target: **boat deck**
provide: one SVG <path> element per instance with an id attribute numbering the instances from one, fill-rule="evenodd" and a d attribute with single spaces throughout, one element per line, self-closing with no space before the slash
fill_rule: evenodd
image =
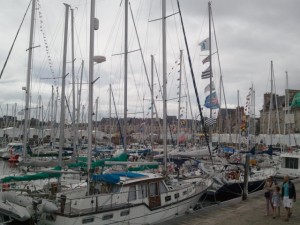
<path id="1" fill-rule="evenodd" d="M 189 214 L 184 216 L 178 217 L 158 225 L 226 225 L 231 225 L 235 224 L 244 225 L 274 225 L 272 224 L 281 225 L 285 224 L 294 225 L 300 225 L 300 180 L 293 180 L 294 184 L 295 184 L 298 198 L 297 202 L 294 202 L 293 213 L 291 217 L 288 222 L 284 221 L 285 215 L 285 209 L 281 206 L 281 217 L 274 219 L 270 216 L 265 216 L 265 205 L 264 190 L 254 193 L 248 196 L 248 200 L 244 201 L 240 198 L 235 199 L 202 209 Z"/>

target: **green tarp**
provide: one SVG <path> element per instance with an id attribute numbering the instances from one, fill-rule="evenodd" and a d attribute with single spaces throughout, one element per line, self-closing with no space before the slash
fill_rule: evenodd
<path id="1" fill-rule="evenodd" d="M 296 93 L 292 101 L 291 106 L 292 107 L 300 107 L 300 92 L 298 93 Z"/>
<path id="2" fill-rule="evenodd" d="M 126 162 L 128 158 L 126 153 L 123 153 L 118 156 L 119 157 L 114 157 L 109 159 L 105 159 L 99 160 L 95 162 L 92 163 L 91 168 L 94 169 L 94 168 L 104 166 L 106 161 L 119 161 L 124 162 L 122 161 Z M 85 162 L 76 162 L 78 163 L 74 163 L 67 166 L 70 168 L 72 168 L 81 167 L 85 168 L 87 167 L 87 163 Z"/>
<path id="3" fill-rule="evenodd" d="M 10 176 L 2 178 L 1 180 L 3 183 L 19 181 L 27 181 L 43 179 L 56 178 L 60 177 L 61 175 L 60 173 L 56 173 L 40 172 L 41 173 L 32 174 L 32 175 L 14 176 Z M 61 170 L 61 167 L 57 166 L 58 167 L 53 168 L 53 170 L 57 170 L 55 171 Z"/>

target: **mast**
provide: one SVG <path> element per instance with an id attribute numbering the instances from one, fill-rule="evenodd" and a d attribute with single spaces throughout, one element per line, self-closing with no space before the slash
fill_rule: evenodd
<path id="1" fill-rule="evenodd" d="M 209 20 L 209 51 L 210 63 L 210 67 L 209 65 L 210 69 L 210 106 L 212 105 L 212 96 L 211 98 L 212 94 L 212 50 L 211 46 L 212 48 L 211 42 L 212 38 L 211 37 L 211 2 L 208 2 L 208 6 Z M 212 118 L 212 107 L 210 107 L 210 114 L 210 118 Z M 212 130 L 210 128 L 210 134 Z M 210 135 L 210 140 L 211 138 L 211 133 Z"/>
<path id="2" fill-rule="evenodd" d="M 51 147 L 53 150 L 54 140 L 54 107 L 53 109 L 54 105 L 54 87 L 52 84 L 51 104 L 51 114 L 50 118 L 51 122 L 51 144 L 52 142 Z"/>
<path id="3" fill-rule="evenodd" d="M 285 106 L 289 108 L 287 108 L 287 112 L 290 119 L 290 106 L 289 101 L 290 103 L 289 95 L 289 91 L 288 87 L 289 89 L 288 78 L 288 73 L 286 70 L 286 81 L 287 91 L 286 95 L 287 97 L 287 101 L 286 105 L 288 106 Z M 288 127 L 289 142 L 289 146 L 291 146 L 291 139 L 290 126 L 290 122 L 289 120 Z"/>
<path id="4" fill-rule="evenodd" d="M 99 97 L 97 97 L 96 100 L 95 105 L 96 103 L 96 113 L 95 118 L 96 116 L 95 121 L 96 119 L 95 128 L 95 146 L 97 144 L 96 140 L 97 142 L 97 136 L 98 122 L 98 105 Z"/>
<path id="5" fill-rule="evenodd" d="M 127 150 L 127 84 L 128 66 L 128 0 L 125 0 L 125 24 L 124 47 L 124 115 L 123 134 L 123 143 L 124 151 L 126 154 Z"/>
<path id="6" fill-rule="evenodd" d="M 81 103 L 81 96 L 82 84 L 83 74 L 84 64 L 84 60 L 82 60 L 81 67 L 81 72 L 80 81 L 78 93 L 78 97 L 77 110 L 77 130 L 79 129 L 80 119 L 80 115 L 81 111 L 80 113 Z M 77 137 L 78 139 L 78 134 Z"/>
<path id="7" fill-rule="evenodd" d="M 269 110 L 268 121 L 268 132 L 270 136 L 270 145 L 272 145 L 272 129 L 271 116 L 273 108 L 273 61 L 271 61 L 271 85 L 270 102 Z"/>
<path id="8" fill-rule="evenodd" d="M 25 159 L 27 154 L 27 141 L 28 137 L 29 119 L 29 109 L 30 89 L 31 74 L 32 60 L 33 43 L 34 33 L 34 28 L 35 14 L 35 10 L 36 0 L 32 0 L 31 23 L 30 21 L 30 31 L 29 44 L 28 53 L 27 72 L 27 78 L 25 92 L 26 90 L 25 99 L 25 113 L 24 124 L 23 143 L 23 159 Z"/>
<path id="9" fill-rule="evenodd" d="M 162 57 L 163 63 L 163 111 L 163 132 L 162 130 L 163 135 L 163 139 L 164 159 L 164 170 L 166 173 L 167 169 L 167 164 L 166 166 L 167 160 L 167 117 L 166 119 L 167 111 L 167 90 L 166 86 L 167 82 L 167 60 L 166 35 L 166 0 L 162 0 L 162 53 L 163 59 Z"/>
<path id="10" fill-rule="evenodd" d="M 75 113 L 76 109 L 75 94 L 75 72 L 74 65 L 75 61 L 74 50 L 74 9 L 71 9 L 71 38 L 72 52 L 71 50 L 72 58 L 72 100 L 73 104 L 72 111 L 72 123 L 73 141 L 73 155 L 76 154 L 77 138 L 76 126 Z"/>
<path id="11" fill-rule="evenodd" d="M 180 50 L 180 65 L 179 82 L 179 91 L 178 108 L 178 119 L 177 123 L 178 121 L 177 128 L 177 146 L 179 149 L 179 142 L 180 126 L 180 118 L 181 102 L 181 87 L 182 71 L 182 62 L 183 50 Z"/>
<path id="12" fill-rule="evenodd" d="M 60 122 L 60 130 L 59 135 L 60 133 L 59 144 L 59 160 L 58 158 L 59 166 L 63 167 L 62 166 L 62 154 L 64 143 L 64 134 L 65 114 L 65 79 L 67 75 L 66 73 L 66 69 L 67 49 L 67 45 L 68 31 L 68 27 L 69 11 L 70 5 L 64 3 L 65 7 L 65 25 L 64 36 L 63 55 L 62 75 L 62 82 L 61 99 L 61 103 Z"/>
<path id="13" fill-rule="evenodd" d="M 150 128 L 151 134 L 150 138 L 151 142 L 151 148 L 153 152 L 153 145 L 154 141 L 153 134 L 153 122 L 154 108 L 153 110 L 154 104 L 154 89 L 153 91 L 154 85 L 154 57 L 155 56 L 151 55 L 151 130 Z"/>
<path id="14" fill-rule="evenodd" d="M 94 62 L 94 30 L 96 29 L 95 22 L 96 18 L 95 17 L 95 0 L 91 0 L 90 24 L 90 39 L 89 60 L 89 80 L 88 84 L 89 88 L 88 109 L 88 157 L 87 168 L 88 172 L 87 183 L 87 193 L 90 194 L 90 184 L 91 162 L 92 142 L 92 124 L 93 104 L 93 82 Z"/>
<path id="15" fill-rule="evenodd" d="M 112 91 L 111 84 L 109 84 L 109 144 L 111 145 L 112 132 L 112 128 L 111 115 L 111 103 Z"/>
<path id="16" fill-rule="evenodd" d="M 238 133 L 238 148 L 240 151 L 241 147 L 241 115 L 240 115 L 241 113 L 239 101 L 240 96 L 239 91 L 238 89 L 237 91 L 238 106 L 237 117 Z"/>

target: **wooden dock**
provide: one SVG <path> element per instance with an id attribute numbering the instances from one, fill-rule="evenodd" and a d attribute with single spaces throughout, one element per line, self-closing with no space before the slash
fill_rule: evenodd
<path id="1" fill-rule="evenodd" d="M 274 224 L 279 225 L 283 224 L 298 225 L 300 224 L 300 180 L 293 180 L 295 185 L 298 199 L 294 204 L 293 211 L 292 215 L 288 222 L 284 220 L 286 213 L 285 209 L 281 206 L 281 216 L 274 219 L 273 220 L 272 215 L 265 216 L 265 205 L 264 190 L 254 193 L 248 196 L 248 199 L 244 201 L 240 198 L 235 199 L 205 208 L 183 216 L 181 216 L 163 223 L 158 224 L 161 225 L 237 225 L 269 225 Z M 281 186 L 281 182 L 279 182 L 280 188 Z"/>

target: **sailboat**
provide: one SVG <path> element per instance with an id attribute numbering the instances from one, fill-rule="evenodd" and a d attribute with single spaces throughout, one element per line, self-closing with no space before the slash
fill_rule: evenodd
<path id="1" fill-rule="evenodd" d="M 60 208 L 56 213 L 42 213 L 38 224 L 64 224 L 68 225 L 81 224 L 122 224 L 126 223 L 131 224 L 151 224 L 168 220 L 180 215 L 184 214 L 194 207 L 202 194 L 212 183 L 211 179 L 194 178 L 182 181 L 174 180 L 168 181 L 165 176 L 153 173 L 136 173 L 126 172 L 109 173 L 105 174 L 91 174 L 88 178 L 88 188 L 62 192 L 57 195 L 56 201 Z M 91 84 L 93 77 L 93 44 L 95 16 L 95 0 L 91 0 L 90 42 L 90 76 L 89 83 Z M 163 67 L 164 81 L 166 81 L 166 1 L 162 0 L 162 6 L 163 40 Z M 166 106 L 164 103 L 164 132 L 166 133 Z M 125 0 L 125 19 L 127 14 L 127 10 L 128 0 Z M 164 82 L 164 99 L 166 99 L 166 82 Z M 92 103 L 92 93 L 90 92 L 89 99 L 89 103 Z M 92 108 L 90 104 L 89 116 L 92 116 Z M 166 151 L 166 135 L 164 136 L 164 145 Z M 88 161 L 88 170 L 90 174 L 90 158 Z M 91 140 L 89 140 L 89 154 L 91 149 Z M 89 120 L 89 129 L 91 126 L 91 118 Z M 126 143 L 124 146 L 126 152 Z M 127 51 L 125 46 L 125 52 Z"/>

